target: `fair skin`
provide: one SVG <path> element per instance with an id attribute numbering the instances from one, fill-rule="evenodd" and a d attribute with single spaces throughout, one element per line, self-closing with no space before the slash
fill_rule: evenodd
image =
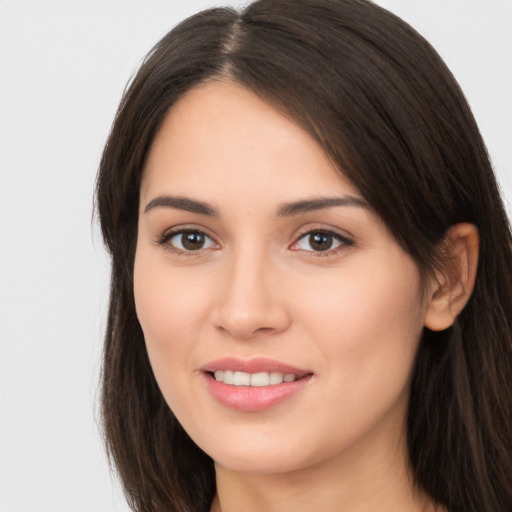
<path id="1" fill-rule="evenodd" d="M 212 505 L 212 511 L 370 511 L 389 512 L 429 510 L 428 500 L 413 492 L 404 436 L 409 383 L 416 350 L 424 325 L 437 329 L 453 321 L 471 292 L 478 248 L 476 231 L 462 224 L 450 233 L 465 269 L 461 297 L 454 301 L 448 297 L 450 286 L 442 277 L 424 285 L 414 262 L 398 245 L 361 195 L 335 168 L 318 145 L 303 130 L 250 91 L 230 82 L 209 82 L 189 91 L 170 111 L 152 145 L 142 180 L 134 284 L 137 314 L 143 330 L 152 367 L 166 401 L 191 438 L 214 459 L 218 493 Z M 215 369 L 263 375 L 292 373 L 295 381 L 257 387 L 214 380 Z"/>

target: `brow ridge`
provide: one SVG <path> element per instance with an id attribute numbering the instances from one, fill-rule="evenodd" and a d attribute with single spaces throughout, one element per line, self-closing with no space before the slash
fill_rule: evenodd
<path id="1" fill-rule="evenodd" d="M 352 207 L 358 207 L 368 209 L 370 208 L 369 203 L 363 199 L 353 196 L 347 195 L 340 197 L 322 197 L 307 199 L 281 204 L 276 212 L 279 217 L 285 217 L 329 208 L 338 206 L 343 207 L 347 206 Z"/>
<path id="2" fill-rule="evenodd" d="M 205 202 L 196 200 L 182 196 L 164 195 L 166 196 L 159 196 L 153 199 L 145 206 L 144 211 L 146 213 L 151 210 L 162 207 L 172 208 L 209 216 L 219 216 L 219 211 L 211 205 Z"/>
<path id="3" fill-rule="evenodd" d="M 333 207 L 359 207 L 367 209 L 371 206 L 363 199 L 353 196 L 347 195 L 340 197 L 318 197 L 283 203 L 277 208 L 277 216 L 282 217 L 286 217 Z M 164 207 L 177 209 L 199 214 L 210 216 L 219 216 L 220 214 L 217 208 L 205 202 L 193 199 L 183 196 L 176 196 L 167 195 L 154 198 L 146 205 L 144 211 L 145 213 L 156 208 Z"/>

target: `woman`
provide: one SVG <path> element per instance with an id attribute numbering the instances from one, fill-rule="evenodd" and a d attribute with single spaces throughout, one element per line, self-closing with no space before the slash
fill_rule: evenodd
<path id="1" fill-rule="evenodd" d="M 103 413 L 108 450 L 122 480 L 130 504 L 136 511 L 389 510 L 508 511 L 512 506 L 512 405 L 509 380 L 512 373 L 512 245 L 510 229 L 482 139 L 459 87 L 434 50 L 407 25 L 383 9 L 361 0 L 258 0 L 241 12 L 219 8 L 199 13 L 176 27 L 153 49 L 125 93 L 102 158 L 97 185 L 97 205 L 106 244 L 112 256 L 112 282 L 103 371 Z"/>

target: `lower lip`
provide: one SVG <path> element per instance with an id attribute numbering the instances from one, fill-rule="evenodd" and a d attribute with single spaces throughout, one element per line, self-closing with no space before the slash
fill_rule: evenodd
<path id="1" fill-rule="evenodd" d="M 242 411 L 253 412 L 264 411 L 286 400 L 301 391 L 310 381 L 312 376 L 309 375 L 293 382 L 261 387 L 243 386 L 236 386 L 225 384 L 216 380 L 211 374 L 205 373 L 206 380 L 209 391 L 217 401 L 226 407 Z"/>

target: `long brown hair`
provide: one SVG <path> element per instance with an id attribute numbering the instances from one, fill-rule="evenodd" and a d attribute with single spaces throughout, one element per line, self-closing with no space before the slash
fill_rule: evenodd
<path id="1" fill-rule="evenodd" d="M 188 437 L 166 404 L 154 379 L 135 311 L 132 280 L 136 240 L 140 180 L 148 150 L 168 110 L 187 90 L 211 78 L 232 79 L 261 96 L 305 128 L 366 198 L 422 272 L 429 273 L 438 262 L 440 244 L 448 228 L 459 221 L 477 225 L 481 239 L 480 263 L 473 295 L 451 329 L 438 333 L 425 330 L 416 359 L 407 422 L 409 456 L 416 485 L 451 512 L 504 512 L 512 510 L 512 244 L 511 231 L 485 147 L 472 114 L 457 83 L 433 48 L 403 21 L 366 0 L 258 0 L 239 13 L 232 9 L 210 9 L 187 19 L 165 36 L 152 50 L 124 94 L 102 158 L 97 181 L 96 201 L 104 239 L 112 258 L 110 305 L 105 341 L 102 382 L 102 409 L 107 450 L 120 476 L 130 504 L 135 512 L 208 510 L 215 491 L 214 463 Z"/>

